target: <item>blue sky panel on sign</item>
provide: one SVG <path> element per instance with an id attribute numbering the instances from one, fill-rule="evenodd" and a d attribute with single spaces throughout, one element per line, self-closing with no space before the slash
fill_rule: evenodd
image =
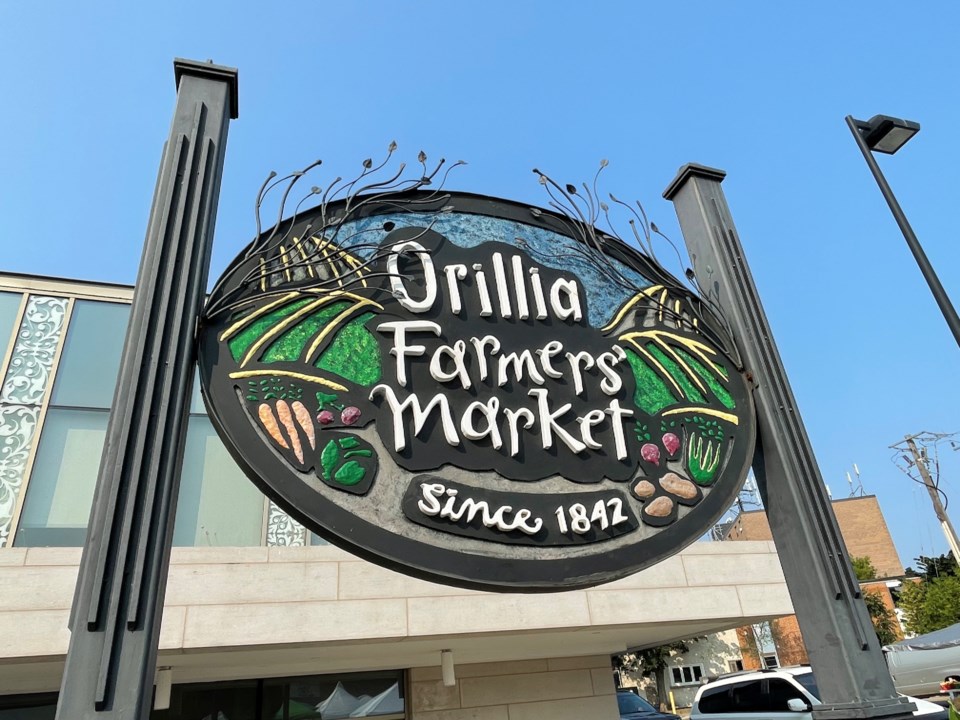
<path id="1" fill-rule="evenodd" d="M 344 223 L 336 240 L 345 249 L 363 244 L 355 253 L 367 259 L 372 252 L 371 245 L 379 242 L 387 233 L 381 226 L 387 222 L 393 222 L 398 227 L 430 227 L 457 246 L 469 248 L 493 241 L 515 244 L 518 237 L 526 243 L 525 250 L 542 265 L 556 269 L 567 270 L 576 274 L 587 297 L 587 313 L 590 324 L 600 328 L 608 322 L 619 307 L 641 289 L 651 285 L 650 280 L 622 264 L 618 267 L 622 275 L 637 287 L 633 291 L 613 284 L 588 262 L 571 251 L 578 241 L 555 232 L 509 220 L 481 215 L 454 212 L 442 214 L 401 212 L 368 217 Z"/>

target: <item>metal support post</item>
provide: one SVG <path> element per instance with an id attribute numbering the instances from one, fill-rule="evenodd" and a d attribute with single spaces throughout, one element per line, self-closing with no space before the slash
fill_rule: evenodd
<path id="1" fill-rule="evenodd" d="M 237 71 L 209 63 L 175 60 L 177 99 L 169 139 L 164 147 L 107 433 L 70 620 L 71 636 L 56 717 L 60 720 L 125 720 L 149 718 L 160 627 L 195 358 L 195 330 L 207 277 L 229 120 L 237 117 Z"/>
<path id="2" fill-rule="evenodd" d="M 708 301 L 720 307 L 729 323 L 744 364 L 756 385 L 755 393 L 759 433 L 754 468 L 774 538 L 781 557 L 785 578 L 824 704 L 812 709 L 817 720 L 908 717 L 915 705 L 896 694 L 855 577 L 815 459 L 720 184 L 725 172 L 696 165 L 685 165 L 663 195 L 674 202 L 697 282 Z"/>

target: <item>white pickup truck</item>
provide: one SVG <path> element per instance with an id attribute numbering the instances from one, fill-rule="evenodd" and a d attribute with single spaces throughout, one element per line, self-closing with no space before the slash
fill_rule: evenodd
<path id="1" fill-rule="evenodd" d="M 941 693 L 940 684 L 950 678 L 960 678 L 960 623 L 934 632 L 898 642 L 883 648 L 886 661 L 897 691 L 903 694 L 922 697 Z"/>

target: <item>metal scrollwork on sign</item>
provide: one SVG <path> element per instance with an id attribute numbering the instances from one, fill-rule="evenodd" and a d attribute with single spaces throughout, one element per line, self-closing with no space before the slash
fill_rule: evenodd
<path id="1" fill-rule="evenodd" d="M 28 301 L 21 324 L 16 333 L 14 346 L 0 392 L 0 547 L 9 544 L 9 535 L 19 493 L 22 487 L 43 401 L 49 389 L 51 371 L 63 331 L 69 299 L 43 296 L 31 296 Z"/>
<path id="2" fill-rule="evenodd" d="M 392 144 L 384 162 L 365 161 L 357 178 L 314 187 L 283 217 L 294 186 L 320 163 L 278 180 L 270 176 L 257 197 L 257 236 L 228 267 L 209 296 L 200 330 L 200 376 L 213 423 L 243 470 L 282 508 L 308 529 L 358 555 L 420 577 L 481 589 L 543 591 L 590 586 L 632 573 L 676 551 L 703 534 L 736 496 L 753 453 L 754 418 L 751 394 L 721 312 L 658 262 L 653 243 L 669 242 L 637 205 L 599 199 L 598 182 L 564 185 L 535 170 L 551 209 L 444 189 L 444 161 L 430 165 L 421 151 L 414 175 L 385 170 L 395 149 Z M 282 196 L 273 228 L 259 226 L 265 198 L 275 187 Z M 268 533 L 274 543 L 285 541 L 286 523 L 271 512 Z M 616 231 L 613 214 L 626 218 L 628 243 Z M 317 206 L 300 211 L 311 197 Z"/>

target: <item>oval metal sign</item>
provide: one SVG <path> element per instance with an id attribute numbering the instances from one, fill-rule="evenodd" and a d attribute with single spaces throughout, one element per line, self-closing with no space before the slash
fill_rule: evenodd
<path id="1" fill-rule="evenodd" d="M 332 542 L 373 561 L 427 579 L 476 588 L 517 591 L 550 591 L 595 585 L 643 569 L 700 537 L 735 498 L 753 456 L 754 414 L 748 386 L 729 351 L 731 344 L 702 302 L 653 261 L 593 227 L 560 214 L 498 199 L 457 193 L 415 192 L 382 199 L 326 203 L 263 234 L 231 264 L 209 299 L 201 330 L 200 363 L 204 394 L 212 419 L 233 456 L 257 485 L 293 517 Z"/>

